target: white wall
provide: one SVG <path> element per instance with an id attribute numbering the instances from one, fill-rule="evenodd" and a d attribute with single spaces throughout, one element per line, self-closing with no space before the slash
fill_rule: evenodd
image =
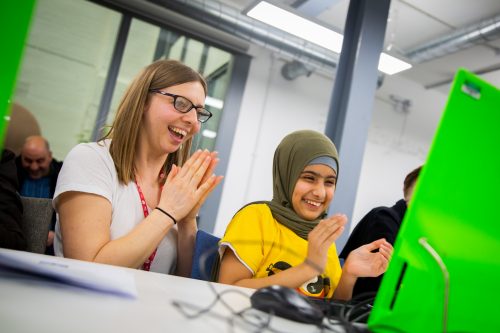
<path id="1" fill-rule="evenodd" d="M 274 57 L 268 52 L 255 46 L 252 50 L 253 57 L 245 90 L 227 172 L 225 176 L 224 185 L 222 196 L 214 232 L 218 236 L 222 235 L 227 224 L 237 210 L 247 203 L 256 200 L 270 200 L 272 196 L 272 163 L 274 151 L 279 142 L 286 134 L 299 129 L 314 129 L 320 131 L 324 131 L 333 81 L 314 74 L 309 77 L 301 77 L 293 81 L 287 81 L 281 75 L 280 71 L 284 62 Z"/>
<path id="2" fill-rule="evenodd" d="M 288 81 L 283 78 L 280 73 L 283 61 L 271 55 L 267 50 L 254 46 L 251 50 L 253 57 L 244 94 L 227 172 L 215 227 L 214 234 L 221 236 L 230 220 L 236 211 L 249 202 L 257 200 L 270 200 L 272 196 L 272 161 L 275 148 L 286 134 L 299 129 L 312 129 L 324 132 L 333 84 L 333 78 L 317 74 Z M 446 98 L 443 94 L 425 90 L 400 76 L 387 78 L 378 93 L 365 153 L 353 218 L 355 223 L 370 209 L 378 205 L 391 205 L 402 196 L 402 182 L 405 175 L 424 160 Z M 389 93 L 410 98 L 413 103 L 407 116 L 396 112 L 386 101 Z"/>

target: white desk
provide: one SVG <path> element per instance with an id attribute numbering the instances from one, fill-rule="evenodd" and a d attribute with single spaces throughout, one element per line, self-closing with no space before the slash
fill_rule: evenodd
<path id="1" fill-rule="evenodd" d="M 185 301 L 204 307 L 211 303 L 215 296 L 209 287 L 208 282 L 118 267 L 112 269 L 130 272 L 134 275 L 138 293 L 137 299 L 130 299 L 48 282 L 38 279 L 14 278 L 0 271 L 0 333 L 36 332 L 93 333 L 100 332 L 138 333 L 197 332 L 231 332 L 227 318 L 231 317 L 230 311 L 219 303 L 211 309 L 209 313 L 194 319 L 187 319 L 171 302 L 176 301 Z M 223 298 L 237 311 L 250 306 L 249 297 L 254 290 L 212 283 L 219 292 L 227 289 L 238 290 L 244 294 L 228 293 Z M 283 332 L 318 332 L 317 327 L 297 323 L 274 317 L 272 326 Z M 235 332 L 252 332 L 256 329 L 240 323 L 233 326 Z M 41 260 L 48 257 L 38 254 L 26 253 L 26 256 L 39 256 Z M 60 258 L 71 263 L 72 259 Z"/>

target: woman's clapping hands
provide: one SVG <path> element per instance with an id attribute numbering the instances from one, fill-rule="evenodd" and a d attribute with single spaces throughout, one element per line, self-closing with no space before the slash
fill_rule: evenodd
<path id="1" fill-rule="evenodd" d="M 161 198 L 158 206 L 167 211 L 178 221 L 186 219 L 195 218 L 201 206 L 207 197 L 223 178 L 222 176 L 216 176 L 213 172 L 218 163 L 217 153 L 206 150 L 198 150 L 190 157 L 182 167 L 174 165 L 168 175 L 163 188 Z"/>

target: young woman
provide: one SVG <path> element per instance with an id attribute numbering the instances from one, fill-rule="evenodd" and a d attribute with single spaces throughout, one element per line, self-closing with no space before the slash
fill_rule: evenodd
<path id="1" fill-rule="evenodd" d="M 273 201 L 254 202 L 242 208 L 232 219 L 220 244 L 222 256 L 218 281 L 224 283 L 253 288 L 259 288 L 275 284 L 298 289 L 302 293 L 309 296 L 345 299 L 350 299 L 357 276 L 377 276 L 385 271 L 393 247 L 383 239 L 363 246 L 352 252 L 341 269 L 334 242 L 343 231 L 347 220 L 345 215 L 326 216 L 327 209 L 333 199 L 339 170 L 337 151 L 333 143 L 324 135 L 314 131 L 304 130 L 291 133 L 282 140 L 275 152 L 273 167 Z"/>
<path id="2" fill-rule="evenodd" d="M 96 143 L 79 144 L 67 155 L 60 173 L 54 197 L 54 205 L 58 214 L 56 229 L 55 251 L 57 255 L 83 260 L 188 276 L 190 271 L 194 242 L 197 229 L 195 218 L 201 205 L 209 194 L 222 179 L 212 173 L 218 161 L 216 154 L 206 151 L 197 151 L 189 158 L 192 138 L 200 129 L 200 123 L 207 121 L 211 114 L 203 107 L 207 90 L 205 81 L 197 72 L 177 61 L 160 60 L 146 67 L 132 82 L 121 101 L 111 129 L 104 139 Z"/>

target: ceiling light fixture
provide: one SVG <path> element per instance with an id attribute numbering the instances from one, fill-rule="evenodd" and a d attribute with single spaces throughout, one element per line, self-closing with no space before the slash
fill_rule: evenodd
<path id="1" fill-rule="evenodd" d="M 248 16 L 284 31 L 337 53 L 341 52 L 343 37 L 344 36 L 317 23 L 313 22 L 293 13 L 265 1 L 261 1 L 246 13 Z M 390 75 L 394 74 L 412 67 L 412 65 L 385 53 L 381 53 L 378 68 L 383 73 Z"/>

